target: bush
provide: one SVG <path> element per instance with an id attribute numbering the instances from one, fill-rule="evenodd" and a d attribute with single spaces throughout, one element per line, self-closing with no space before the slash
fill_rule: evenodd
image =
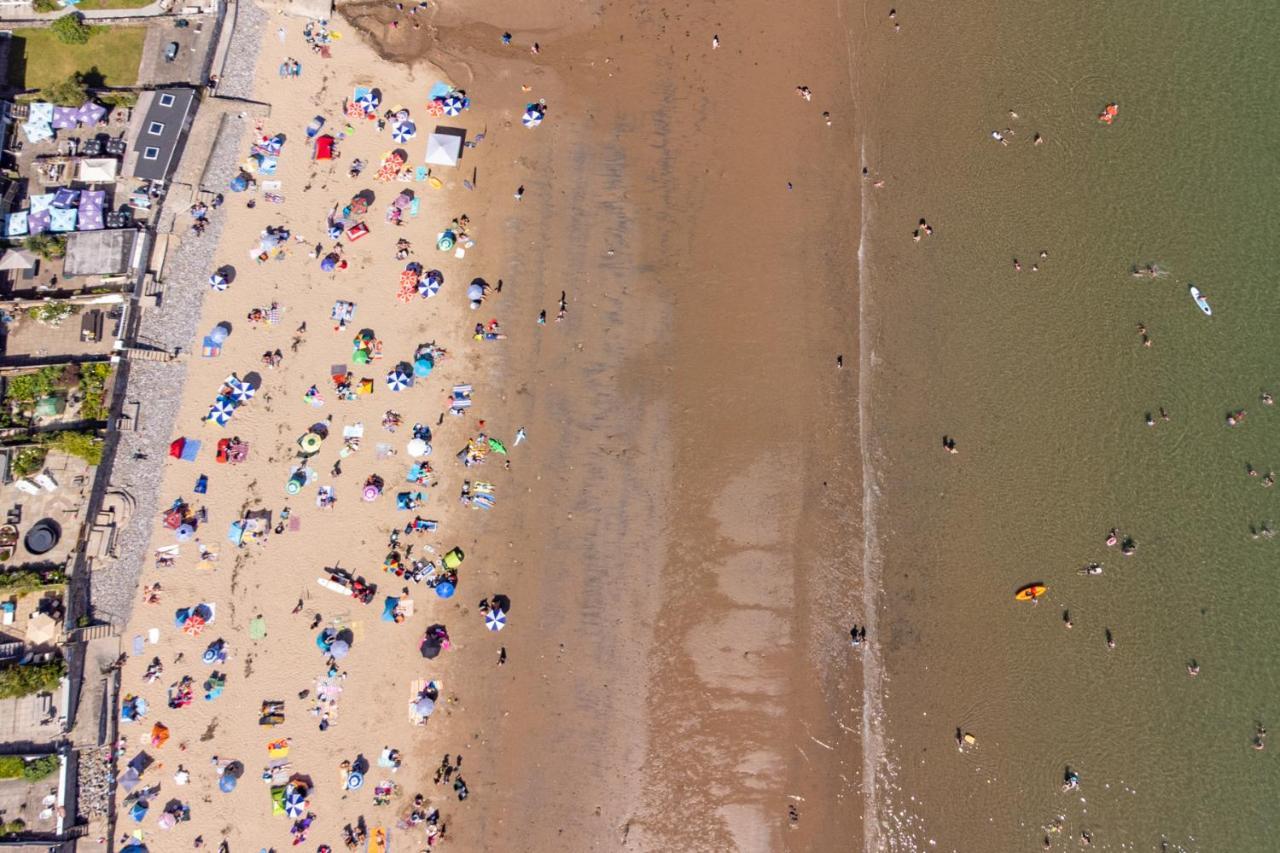
<path id="1" fill-rule="evenodd" d="M 60 762 L 57 756 L 47 755 L 26 762 L 22 772 L 23 778 L 29 781 L 38 781 L 50 775 L 58 770 L 60 766 Z"/>
<path id="2" fill-rule="evenodd" d="M 107 107 L 132 107 L 136 106 L 138 99 L 138 94 L 135 92 L 124 91 L 120 92 L 100 93 L 94 99 Z"/>
<path id="3" fill-rule="evenodd" d="M 59 760 L 56 756 L 46 755 L 28 761 L 19 756 L 0 756 L 0 779 L 15 779 L 20 778 L 30 781 L 38 781 L 50 775 L 59 768 Z"/>
<path id="4" fill-rule="evenodd" d="M 66 44 L 86 44 L 94 32 L 93 28 L 85 24 L 79 15 L 75 13 L 70 13 L 55 20 L 50 28 L 58 40 Z"/>
<path id="5" fill-rule="evenodd" d="M 25 830 L 26 826 L 24 821 L 20 819 L 16 819 L 11 821 L 0 823 L 0 837 L 15 835 L 21 833 Z"/>
<path id="6" fill-rule="evenodd" d="M 20 570 L 0 572 L 0 593 L 7 597 L 12 596 L 20 598 L 29 593 L 52 588 L 65 584 L 67 578 L 65 573 L 58 569 L 39 570 L 23 569 Z"/>
<path id="7" fill-rule="evenodd" d="M 20 478 L 29 476 L 38 473 L 42 468 L 48 452 L 45 448 L 37 446 L 30 446 L 19 449 L 12 457 L 12 473 L 14 477 Z"/>
<path id="8" fill-rule="evenodd" d="M 47 663 L 13 666 L 0 671 L 0 698 L 16 698 L 43 692 L 50 692 L 58 688 L 61 679 L 66 673 L 66 662 L 59 659 Z"/>
<path id="9" fill-rule="evenodd" d="M 60 326 L 63 321 L 69 317 L 80 313 L 80 306 L 61 301 L 53 300 L 37 306 L 33 306 L 27 310 L 27 316 L 42 324 L 54 327 Z"/>
<path id="10" fill-rule="evenodd" d="M 107 380 L 111 373 L 111 365 L 104 363 L 80 364 L 79 389 L 82 395 L 81 412 L 83 418 L 91 420 L 104 420 L 108 413 L 104 404 Z M 100 459 L 101 452 L 99 449 L 98 454 Z"/>
<path id="11" fill-rule="evenodd" d="M 57 0 L 33 0 L 32 5 L 35 12 L 40 13 L 44 13 L 56 11 L 61 7 L 58 4 Z"/>
<path id="12" fill-rule="evenodd" d="M 61 81 L 47 86 L 40 91 L 40 97 L 56 105 L 79 106 L 89 98 L 83 77 L 79 72 L 72 72 L 68 77 Z"/>
<path id="13" fill-rule="evenodd" d="M 35 372 L 12 377 L 7 380 L 6 398 L 11 401 L 27 404 L 32 404 L 38 399 L 52 393 L 56 388 L 56 383 L 62 378 L 63 368 L 55 366 L 41 368 Z"/>
<path id="14" fill-rule="evenodd" d="M 78 432 L 64 431 L 41 437 L 42 441 L 49 447 L 71 456 L 79 458 L 91 465 L 99 465 L 102 460 L 104 441 L 95 434 L 88 432 Z"/>
<path id="15" fill-rule="evenodd" d="M 38 254 L 46 260 L 54 260 L 65 256 L 67 240 L 65 236 L 50 234 L 32 235 L 26 239 L 26 248 Z M 54 103 L 61 103 L 58 101 L 54 101 L 50 98 Z"/>

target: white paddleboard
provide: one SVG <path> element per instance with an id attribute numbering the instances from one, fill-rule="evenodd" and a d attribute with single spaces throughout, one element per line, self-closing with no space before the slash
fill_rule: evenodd
<path id="1" fill-rule="evenodd" d="M 1206 299 L 1197 287 L 1191 286 L 1189 289 L 1190 294 L 1196 304 L 1206 316 L 1212 316 L 1212 309 Z"/>

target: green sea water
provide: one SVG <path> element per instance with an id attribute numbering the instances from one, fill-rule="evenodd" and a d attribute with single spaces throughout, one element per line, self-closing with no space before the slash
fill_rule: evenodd
<path id="1" fill-rule="evenodd" d="M 1280 243 L 1273 232 L 1280 180 L 1280 5 L 1168 1 L 1131 4 L 1016 2 L 898 7 L 898 33 L 882 8 L 866 6 L 855 36 L 867 166 L 886 186 L 867 189 L 863 325 L 875 472 L 880 645 L 885 676 L 882 710 L 886 744 L 875 804 L 883 850 L 981 850 L 1077 849 L 1085 831 L 1099 850 L 1267 851 L 1280 848 L 1280 738 L 1260 752 L 1250 746 L 1257 725 L 1280 729 L 1280 539 L 1251 538 L 1250 526 L 1280 530 L 1280 492 L 1245 470 L 1280 471 L 1280 408 L 1261 403 L 1262 390 L 1280 395 Z M 1037 580 L 1050 589 L 1039 606 L 1014 604 L 1013 590 Z M 1113 526 L 1138 543 L 1130 558 L 1103 543 Z M 1134 280 L 1129 269 L 1152 262 L 1170 271 L 1158 280 Z M 1205 318 L 1187 295 L 1191 282 L 1203 289 L 1215 313 Z M 957 727 L 976 736 L 976 746 L 961 753 L 953 740 Z M 1120 107 L 1111 127 L 1094 118 L 1109 101 Z M 916 244 L 910 234 L 922 216 L 935 231 Z M 1061 790 L 1068 766 L 1081 775 L 1077 791 Z M 1100 577 L 1077 573 L 1090 560 L 1105 566 Z M 942 435 L 955 436 L 960 453 L 943 453 Z M 1248 411 L 1239 426 L 1226 426 L 1228 411 Z M 1137 325 L 1145 325 L 1153 345 L 1143 348 Z M 989 134 L 1012 129 L 1003 147 Z"/>

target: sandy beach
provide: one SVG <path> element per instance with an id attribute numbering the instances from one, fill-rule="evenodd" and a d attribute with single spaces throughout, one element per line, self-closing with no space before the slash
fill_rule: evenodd
<path id="1" fill-rule="evenodd" d="M 142 585 L 160 584 L 159 604 L 136 603 L 127 638 L 160 635 L 126 662 L 122 688 L 151 705 L 142 722 L 122 725 L 122 763 L 144 748 L 155 761 L 141 782 L 161 786 L 141 827 L 154 845 L 284 846 L 294 820 L 272 814 L 267 743 L 288 737 L 289 772 L 308 776 L 306 845 L 340 845 L 347 825 L 387 828 L 394 849 L 425 848 L 427 825 L 401 826 L 418 792 L 463 849 L 825 849 L 859 843 L 864 830 L 862 666 L 847 644 L 849 625 L 875 623 L 862 606 L 863 551 L 856 270 L 860 181 L 844 31 L 789 18 L 766 34 L 749 25 L 765 8 L 713 12 L 537 7 L 407 12 L 356 4 L 345 11 L 377 44 L 384 58 L 340 20 L 330 60 L 308 51 L 299 19 L 275 19 L 267 26 L 254 94 L 273 107 L 254 135 L 285 134 L 273 203 L 227 192 L 216 262 L 236 267 L 229 288 L 205 295 L 201 335 L 225 320 L 233 328 L 217 358 L 191 358 L 176 435 L 204 442 L 194 462 L 167 460 L 160 506 L 181 497 L 208 516 L 168 567 L 147 565 Z M 390 136 L 362 119 L 339 143 L 340 160 L 313 163 L 303 130 L 315 114 L 341 132 L 343 103 L 358 85 L 381 89 L 384 109 L 404 106 L 419 125 L 409 164 L 421 162 L 428 90 L 441 81 L 466 91 L 471 109 L 438 123 L 465 128 L 470 141 L 458 168 L 434 167 L 444 186 L 373 180 Z M 431 426 L 435 484 L 418 514 L 439 522 L 436 532 L 402 537 L 421 558 L 460 546 L 466 553 L 453 599 L 384 573 L 389 534 L 416 514 L 397 510 L 413 423 Z M 329 252 L 325 216 L 370 188 L 369 235 L 343 245 L 346 268 L 324 273 L 313 247 Z M 398 237 L 446 280 L 437 297 L 399 302 Z M 224 427 L 202 422 L 226 375 L 260 373 L 261 386 Z M 429 376 L 396 393 L 383 376 L 428 341 L 448 350 Z M 302 434 L 319 421 L 329 429 L 300 495 L 285 494 Z M 366 606 L 315 583 L 334 564 L 379 585 Z M 230 523 L 262 509 L 283 529 L 238 549 L 226 537 Z M 327 626 L 350 634 L 350 651 L 331 678 L 315 635 Z M 474 242 L 462 258 L 435 250 L 436 235 L 463 214 Z M 452 455 L 482 431 L 508 448 L 467 470 Z M 373 381 L 373 393 L 339 401 L 329 374 L 338 363 Z M 217 618 L 194 638 L 174 625 L 175 609 L 212 602 Z M 462 757 L 467 800 L 431 780 L 443 754 Z M 497 506 L 488 512 L 457 503 L 463 479 L 493 483 Z M 422 727 L 408 713 L 416 684 L 439 682 L 438 708 Z M 284 260 L 251 260 L 265 227 L 290 229 Z M 506 630 L 489 633 L 476 603 L 500 594 L 511 600 Z M 402 188 L 413 189 L 421 208 L 397 229 L 383 213 Z M 368 327 L 382 343 L 382 358 L 352 366 L 352 336 Z M 417 654 L 424 629 L 446 625 L 452 646 L 430 661 Z M 234 435 L 250 445 L 247 464 L 215 464 L 214 445 Z M 158 831 L 153 819 L 171 798 L 189 804 L 191 821 Z M 442 415 L 452 385 L 473 384 L 473 405 L 461 416 Z M 165 689 L 187 674 L 195 678 L 195 702 L 168 709 Z M 400 623 L 381 620 L 385 595 L 414 600 L 413 614 Z M 478 276 L 496 286 L 478 311 L 467 310 L 466 284 Z M 340 761 L 371 763 L 363 789 L 346 790 Z M 217 760 L 245 766 L 235 791 L 220 793 Z M 352 324 L 336 332 L 329 314 L 335 299 L 356 303 Z M 198 657 L 215 638 L 227 640 L 230 659 L 209 668 Z M 526 103 L 546 99 L 546 121 L 532 130 L 520 125 Z M 344 427 L 363 424 L 361 447 L 338 462 Z M 281 726 L 256 725 L 265 700 L 285 702 Z M 213 669 L 227 676 L 221 695 L 206 702 L 199 687 Z M 505 340 L 474 340 L 471 326 L 497 319 Z M 398 773 L 376 765 L 384 746 L 402 751 Z M 385 780 L 398 786 L 386 805 L 374 805 L 374 786 Z M 387 484 L 377 501 L 361 500 L 370 474 Z M 275 303 L 278 322 L 252 323 L 246 315 Z M 161 748 L 144 743 L 157 721 L 171 732 Z M 157 522 L 152 549 L 179 543 Z M 317 507 L 316 487 L 333 486 L 336 504 Z M 394 434 L 380 426 L 388 408 L 404 416 Z M 300 77 L 278 75 L 287 57 L 302 62 Z M 346 174 L 355 158 L 371 164 L 358 179 Z M 155 657 L 164 669 L 153 682 L 142 677 Z M 260 358 L 279 349 L 283 362 L 271 369 Z M 303 399 L 314 384 L 324 405 Z"/>

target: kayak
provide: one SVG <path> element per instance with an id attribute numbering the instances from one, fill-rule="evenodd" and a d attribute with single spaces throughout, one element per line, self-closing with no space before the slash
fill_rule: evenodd
<path id="1" fill-rule="evenodd" d="M 1194 286 L 1189 287 L 1190 294 L 1196 304 L 1206 316 L 1212 316 L 1212 310 L 1206 298 L 1202 295 L 1200 290 Z"/>
<path id="2" fill-rule="evenodd" d="M 1039 583 L 1033 583 L 1020 588 L 1015 594 L 1015 600 L 1022 601 L 1032 601 L 1044 595 L 1047 590 L 1047 586 Z"/>

